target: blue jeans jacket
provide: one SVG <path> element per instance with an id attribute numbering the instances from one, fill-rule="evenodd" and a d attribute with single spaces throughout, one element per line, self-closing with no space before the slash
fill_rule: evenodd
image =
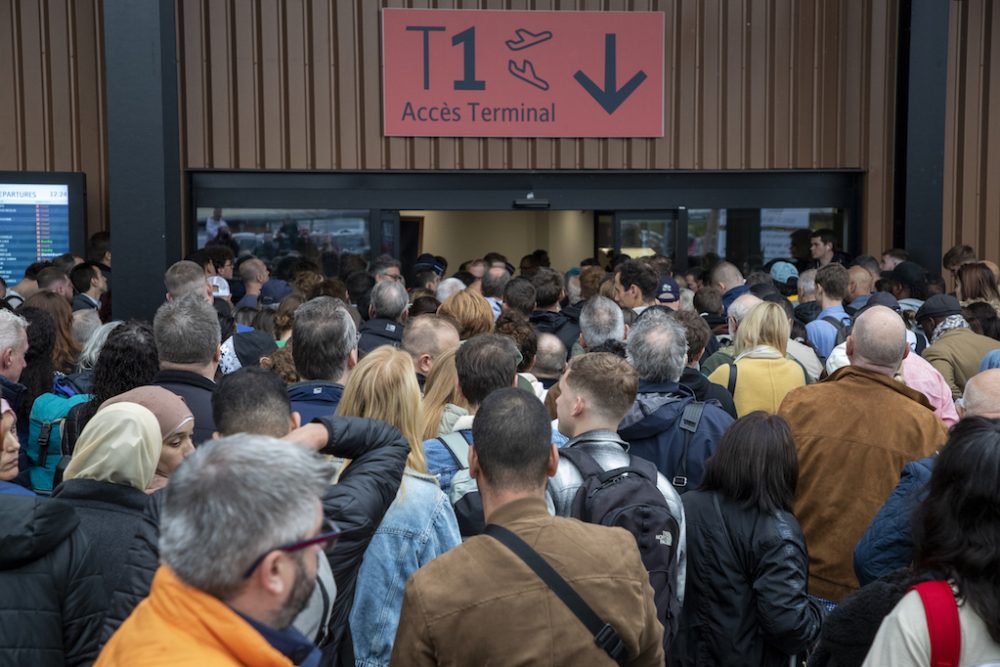
<path id="1" fill-rule="evenodd" d="M 433 476 L 419 474 L 407 468 L 399 491 L 366 550 L 358 576 L 354 602 L 350 615 L 350 625 L 357 667 L 388 666 L 398 625 L 406 582 L 416 570 L 461 542 L 458 525 L 452 507 Z"/>

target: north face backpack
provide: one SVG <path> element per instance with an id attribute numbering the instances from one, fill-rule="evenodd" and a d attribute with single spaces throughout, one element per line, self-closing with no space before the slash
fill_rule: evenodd
<path id="1" fill-rule="evenodd" d="M 448 450 L 460 467 L 459 471 L 454 475 L 449 493 L 449 500 L 453 508 L 463 540 L 483 533 L 485 529 L 485 521 L 482 500 L 476 480 L 472 478 L 469 472 L 468 454 L 470 449 L 470 444 L 461 432 L 453 432 L 437 438 Z"/>
<path id="2" fill-rule="evenodd" d="M 57 465 L 62 457 L 60 446 L 61 440 L 61 428 L 69 411 L 73 406 L 90 400 L 92 395 L 78 392 L 76 387 L 65 377 L 57 376 L 52 391 L 37 397 L 33 404 L 29 419 L 29 434 L 27 446 L 27 453 L 29 460 L 29 475 L 32 488 L 37 492 L 48 493 L 53 489 L 53 480 Z"/>
<path id="3" fill-rule="evenodd" d="M 663 625 L 665 640 L 670 640 L 677 630 L 681 605 L 677 595 L 678 559 L 677 551 L 680 537 L 680 525 L 657 486 L 658 472 L 654 464 L 639 457 L 629 456 L 629 465 L 605 471 L 585 450 L 565 446 L 559 452 L 560 457 L 569 460 L 580 472 L 583 482 L 572 501 L 571 516 L 589 523 L 624 528 L 634 536 L 653 589 L 657 616 Z"/>

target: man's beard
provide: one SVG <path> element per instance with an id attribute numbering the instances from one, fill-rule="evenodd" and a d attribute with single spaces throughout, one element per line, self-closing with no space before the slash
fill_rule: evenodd
<path id="1" fill-rule="evenodd" d="M 307 574 L 304 562 L 305 554 L 299 553 L 296 557 L 296 574 L 290 594 L 283 606 L 275 615 L 274 623 L 277 628 L 283 630 L 290 626 L 298 615 L 306 606 L 316 585 L 316 574 L 311 577 Z"/>

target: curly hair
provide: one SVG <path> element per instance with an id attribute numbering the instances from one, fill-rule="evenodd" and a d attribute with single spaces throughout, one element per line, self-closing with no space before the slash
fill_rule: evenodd
<path id="1" fill-rule="evenodd" d="M 918 573 L 930 572 L 953 580 L 962 595 L 984 623 L 993 641 L 1000 642 L 1000 421 L 981 417 L 967 417 L 953 427 L 945 444 L 935 462 L 927 497 L 918 510 L 914 522 L 914 565 Z"/>
<path id="2" fill-rule="evenodd" d="M 96 412 L 99 406 L 106 400 L 137 387 L 150 384 L 159 369 L 158 356 L 152 327 L 147 321 L 128 320 L 110 332 L 94 367 L 92 398 L 81 410 L 80 421 L 82 427 Z"/>

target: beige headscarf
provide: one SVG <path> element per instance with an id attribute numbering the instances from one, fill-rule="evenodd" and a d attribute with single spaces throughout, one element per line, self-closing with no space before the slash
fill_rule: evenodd
<path id="1" fill-rule="evenodd" d="M 162 450 L 162 440 L 157 419 L 151 411 L 141 405 L 125 402 L 106 406 L 99 410 L 87 424 L 80 436 L 75 447 L 73 457 L 64 474 L 64 480 L 89 479 L 131 486 L 144 491 L 152 479 Z"/>

